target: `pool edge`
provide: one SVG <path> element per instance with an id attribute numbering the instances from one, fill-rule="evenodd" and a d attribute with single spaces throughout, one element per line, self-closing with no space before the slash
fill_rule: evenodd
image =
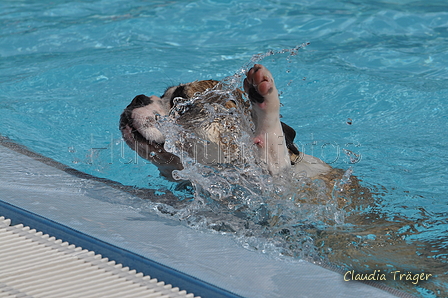
<path id="1" fill-rule="evenodd" d="M 227 290 L 223 289 L 167 266 L 103 241 L 87 235 L 81 232 L 31 212 L 2 201 L 0 199 L 0 211 L 5 210 L 11 210 L 12 216 L 8 214 L 0 214 L 4 216 L 8 216 L 15 224 L 20 223 L 26 225 L 35 227 L 44 232 L 68 241 L 56 233 L 62 233 L 62 236 L 68 235 L 79 242 L 70 241 L 74 244 L 96 252 L 119 262 L 126 266 L 165 281 L 197 295 L 204 297 L 209 297 L 211 296 L 201 294 L 202 292 L 180 284 L 176 279 L 172 281 L 170 278 L 163 278 L 157 274 L 149 273 L 139 269 L 139 266 L 133 266 L 126 257 L 115 258 L 108 254 L 108 249 L 119 257 L 120 251 L 128 253 L 131 261 L 135 258 L 150 261 L 156 266 L 162 266 L 159 268 L 166 268 L 173 271 L 171 276 L 185 276 L 186 280 L 192 282 L 186 284 L 197 283 L 207 291 L 216 290 L 211 297 L 242 297 Z M 56 168 L 66 173 L 79 178 L 87 179 L 103 183 L 111 187 L 128 193 L 144 199 L 150 199 L 154 196 L 154 190 L 148 189 L 139 189 L 124 185 L 118 182 L 104 178 L 97 177 L 80 171 L 30 150 L 25 146 L 18 143 L 0 134 L 0 145 L 1 145 L 13 151 L 27 156 L 46 165 Z M 376 288 L 398 297 L 405 298 L 411 298 L 416 296 L 377 282 L 371 281 L 361 281 L 359 282 Z M 332 264 L 328 263 L 313 263 L 316 265 L 329 270 L 343 275 L 344 271 Z M 91 239 L 100 249 L 104 245 L 105 253 L 101 250 L 95 249 L 88 245 L 83 245 L 78 243 L 84 243 L 89 244 L 87 239 Z M 52 223 L 54 225 L 53 229 L 61 228 L 67 231 L 52 232 L 51 227 Z M 173 194 L 167 193 L 166 196 L 176 198 Z M 76 234 L 83 235 L 77 238 Z M 157 199 L 160 199 L 160 195 L 157 195 Z M 48 221 L 49 225 L 44 222 Z M 32 223 L 37 223 L 37 226 Z M 50 229 L 51 232 L 46 232 Z"/>

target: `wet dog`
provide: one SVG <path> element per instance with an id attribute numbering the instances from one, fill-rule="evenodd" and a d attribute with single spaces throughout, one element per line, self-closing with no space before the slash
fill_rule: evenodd
<path id="1" fill-rule="evenodd" d="M 220 162 L 221 156 L 226 158 L 223 162 L 233 162 L 238 154 L 238 147 L 232 140 L 232 135 L 241 135 L 241 122 L 233 117 L 232 108 L 242 107 L 243 111 L 239 114 L 252 119 L 253 126 L 250 131 L 257 156 L 266 167 L 270 174 L 275 176 L 291 169 L 295 172 L 311 178 L 330 176 L 333 169 L 318 158 L 299 152 L 294 144 L 294 140 L 296 133 L 292 128 L 280 121 L 280 102 L 277 89 L 272 75 L 268 69 L 260 64 L 256 64 L 247 72 L 243 87 L 245 92 L 238 89 L 232 91 L 233 95 L 231 100 L 221 99 L 219 92 L 205 93 L 213 89 L 217 90 L 221 88 L 220 82 L 212 80 L 198 81 L 168 88 L 161 97 L 140 95 L 135 97 L 122 114 L 120 120 L 120 129 L 124 139 L 130 148 L 136 151 L 141 157 L 150 161 L 157 166 L 161 174 L 169 179 L 173 179 L 172 172 L 183 168 L 180 157 L 164 150 L 165 136 L 157 127 L 157 123 L 161 117 L 172 117 L 174 108 L 179 110 L 179 103 L 184 103 L 200 94 L 210 94 L 205 101 L 214 107 L 217 117 L 205 123 L 203 119 L 206 112 L 204 106 L 195 102 L 186 109 L 181 111 L 181 115 L 176 122 L 207 141 L 207 149 L 195 143 L 194 149 L 201 152 L 200 156 L 207 156 L 199 162 L 207 163 Z M 209 152 L 221 152 L 219 157 Z M 245 101 L 244 97 L 248 98 L 250 103 Z M 201 154 L 206 150 L 208 154 Z"/>

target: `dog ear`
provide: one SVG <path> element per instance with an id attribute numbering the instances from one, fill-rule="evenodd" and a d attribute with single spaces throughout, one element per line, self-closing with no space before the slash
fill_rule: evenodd
<path id="1" fill-rule="evenodd" d="M 295 130 L 286 124 L 282 122 L 281 121 L 282 128 L 285 138 L 287 147 L 293 154 L 300 155 L 300 153 L 299 151 L 294 144 L 294 139 L 296 135 L 296 134 Z"/>

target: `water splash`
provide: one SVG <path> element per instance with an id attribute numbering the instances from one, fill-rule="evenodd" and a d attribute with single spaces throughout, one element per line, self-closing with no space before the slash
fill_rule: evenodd
<path id="1" fill-rule="evenodd" d="M 288 60 L 307 44 L 293 48 L 269 52 L 253 56 L 250 62 L 233 75 L 222 80 L 218 86 L 194 97 L 186 101 L 179 101 L 169 117 L 160 118 L 158 127 L 166 137 L 165 149 L 181 158 L 184 169 L 173 172 L 173 177 L 178 180 L 189 180 L 194 190 L 194 199 L 189 206 L 177 212 L 178 218 L 193 227 L 200 229 L 210 229 L 220 232 L 234 234 L 244 247 L 257 250 L 274 252 L 275 254 L 315 259 L 320 257 L 317 249 L 313 243 L 313 234 L 329 226 L 336 226 L 344 223 L 344 211 L 338 208 L 338 195 L 343 184 L 348 182 L 351 172 L 347 172 L 337 186 L 329 190 L 323 180 L 309 178 L 293 172 L 286 172 L 278 177 L 272 177 L 258 158 L 251 138 L 253 134 L 254 126 L 248 113 L 248 99 L 243 101 L 236 99 L 234 90 L 242 86 L 242 81 L 248 69 L 265 58 L 273 55 L 288 54 Z M 224 149 L 215 144 L 196 129 L 214 123 L 219 118 L 219 125 L 226 127 L 221 132 L 221 138 L 226 145 Z M 194 105 L 201 107 L 201 117 L 190 124 L 180 126 L 181 116 Z M 230 100 L 234 102 L 235 106 L 228 108 L 223 107 Z M 219 98 L 213 102 L 208 102 L 210 97 Z M 232 127 L 231 133 L 225 133 Z"/>
<path id="2" fill-rule="evenodd" d="M 296 46 L 294 48 L 290 48 L 278 50 L 270 50 L 266 52 L 253 55 L 249 62 L 246 64 L 233 75 L 225 78 L 221 81 L 228 86 L 228 88 L 233 90 L 242 86 L 242 81 L 245 77 L 245 76 L 249 69 L 253 67 L 253 65 L 259 63 L 264 59 L 271 56 L 287 54 L 286 59 L 290 63 L 291 59 L 297 55 L 299 51 L 309 45 L 310 43 L 307 42 Z"/>

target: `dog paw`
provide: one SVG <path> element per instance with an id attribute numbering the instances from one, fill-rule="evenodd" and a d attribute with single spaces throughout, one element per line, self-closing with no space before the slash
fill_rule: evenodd
<path id="1" fill-rule="evenodd" d="M 267 68 L 260 64 L 256 64 L 247 72 L 247 76 L 244 81 L 244 88 L 250 99 L 253 103 L 263 104 L 267 100 L 271 100 L 278 101 L 278 96 L 275 85 L 272 75 Z"/>

